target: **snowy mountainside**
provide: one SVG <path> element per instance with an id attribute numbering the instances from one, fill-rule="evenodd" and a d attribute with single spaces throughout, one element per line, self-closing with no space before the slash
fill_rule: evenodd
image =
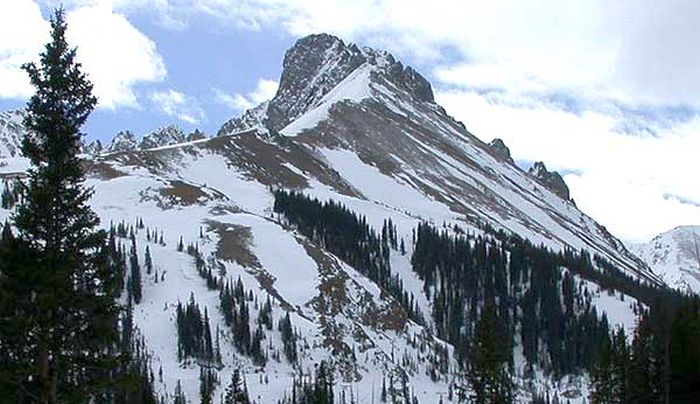
<path id="1" fill-rule="evenodd" d="M 146 169 L 136 166 L 111 162 L 95 167 L 89 184 L 96 188 L 92 204 L 104 222 L 132 221 L 141 216 L 147 228 L 156 229 L 165 235 L 165 246 L 146 241 L 144 230 L 137 231 L 138 246 L 149 245 L 157 273 L 164 274 L 164 279 L 157 283 L 147 276 L 144 282 L 144 300 L 135 307 L 135 320 L 152 353 L 154 368 L 173 369 L 165 372 L 158 390 L 170 394 L 179 379 L 188 398 L 198 398 L 198 367 L 178 367 L 173 308 L 177 301 L 186 302 L 192 292 L 198 303 L 208 308 L 213 328 L 227 329 L 218 314 L 218 292 L 207 290 L 205 281 L 198 276 L 190 256 L 175 249 L 181 236 L 186 244 L 196 243 L 201 254 L 214 262 L 230 281 L 234 281 L 239 277 L 258 303 L 272 296 L 274 324 L 288 311 L 301 340 L 300 367 L 307 370 L 320 360 L 332 356 L 339 371 L 338 388 L 359 391 L 361 402 L 369 402 L 371 393 L 378 397 L 383 374 L 408 372 L 393 356 L 398 356 L 414 364 L 409 376 L 422 401 L 430 402 L 440 395 L 447 395 L 447 374 L 437 381 L 430 380 L 427 375 L 433 366 L 457 367 L 451 358 L 447 364 L 436 354 L 446 348 L 445 343 L 436 339 L 424 328 L 410 321 L 392 299 L 386 299 L 380 289 L 342 261 L 312 244 L 271 216 L 271 196 L 264 185 L 248 180 L 224 158 L 191 146 L 148 153 L 152 164 Z M 238 365 L 245 369 L 251 397 L 262 403 L 273 402 L 282 397 L 292 384 L 295 369 L 285 360 L 269 360 L 263 372 L 248 359 L 233 350 L 230 335 L 222 331 L 223 381 Z M 277 330 L 266 332 L 266 343 L 272 356 L 282 346 Z M 180 169 L 167 168 L 167 161 L 176 161 Z M 252 309 L 249 318 L 257 318 L 258 310 Z M 223 384 L 215 396 L 223 391 Z"/>
<path id="2" fill-rule="evenodd" d="M 418 199 L 421 206 L 441 206 L 443 216 L 426 215 L 419 209 L 407 209 L 427 219 L 466 222 L 472 226 L 488 225 L 518 234 L 536 243 L 542 243 L 557 250 L 564 248 L 585 249 L 602 256 L 634 275 L 652 283 L 660 283 L 658 278 L 602 226 L 580 211 L 565 197 L 568 192 L 554 192 L 544 179 L 542 169 L 529 174 L 510 164 L 505 164 L 494 149 L 477 139 L 434 102 L 429 83 L 411 68 L 405 68 L 390 55 L 366 48 L 362 50 L 327 35 L 313 35 L 298 41 L 286 54 L 280 90 L 268 104 L 254 109 L 260 122 L 236 126 L 234 120 L 226 124 L 218 134 L 235 133 L 263 126 L 268 132 L 296 138 L 277 142 L 286 145 L 290 143 L 312 150 L 311 155 L 349 181 L 361 197 L 405 211 L 406 204 Z M 293 88 L 301 91 L 305 96 L 291 96 Z M 385 189 L 402 189 L 393 194 Z M 271 112 L 275 107 L 286 112 Z"/>
<path id="3" fill-rule="evenodd" d="M 434 102 L 429 82 L 385 52 L 349 45 L 327 34 L 305 37 L 286 53 L 280 89 L 273 99 L 224 124 L 216 138 L 182 137 L 182 131 L 170 131 L 144 149 L 133 134 L 123 133 L 98 156 L 85 156 L 89 184 L 95 191 L 91 204 L 106 227 L 123 222 L 134 227 L 139 262 L 144 262 L 147 245 L 154 265 L 153 273 L 143 273 L 143 300 L 134 307 L 134 321 L 147 346 L 154 374 L 163 369 L 155 384 L 158 394 L 170 401 L 178 380 L 190 402 L 199 402 L 199 367 L 192 361 L 181 361 L 177 354 L 176 305 L 193 297 L 208 314 L 213 331 L 221 338 L 222 364 L 214 397 L 217 402 L 235 368 L 243 369 L 253 401 L 271 404 L 287 394 L 299 369 L 309 374 L 322 359 L 332 359 L 337 369 L 338 394 L 361 403 L 377 402 L 385 381 L 389 391 L 407 389 L 422 403 L 449 402 L 451 390 L 464 385 L 465 379 L 453 354 L 456 347 L 436 337 L 433 318 L 434 296 L 413 269 L 411 259 L 416 226 L 426 222 L 452 235 L 458 231 L 478 237 L 502 230 L 557 251 L 583 249 L 600 256 L 646 284 L 658 284 L 659 278 L 604 228 L 529 174 L 509 162 L 504 143 L 495 149 L 478 140 Z M 393 296 L 319 243 L 314 243 L 273 209 L 275 189 L 293 189 L 323 201 L 332 200 L 365 217 L 369 226 L 378 231 L 389 218 L 395 225 L 398 239 L 406 242 L 406 251 L 391 249 L 388 259 L 403 288 L 426 317 L 424 325 L 412 320 Z M 210 288 L 198 269 L 197 258 L 178 245 L 191 246 L 220 279 L 233 283 L 240 279 L 247 294 L 251 328 L 258 324 L 263 302 L 271 299 L 274 327 L 262 331 L 268 359 L 264 367 L 234 348 L 234 336 L 221 313 L 220 292 Z M 574 290 L 586 290 L 599 314 L 629 330 L 634 326 L 637 300 L 618 291 L 606 291 L 588 279 L 574 278 Z M 539 372 L 532 383 L 539 391 L 584 403 L 587 394 L 586 379 L 553 380 Z M 284 357 L 279 321 L 288 313 L 297 337 L 299 358 L 296 366 Z M 516 346 L 514 366 L 518 375 L 525 374 L 525 364 Z M 530 390 L 519 390 L 518 401 L 528 401 Z M 8 218 L 12 211 L 0 208 L 0 221 Z M 0 173 L 13 173 L 8 167 L 0 167 Z M 127 246 L 130 241 L 121 236 L 119 242 Z"/>
<path id="4" fill-rule="evenodd" d="M 646 262 L 668 285 L 675 288 L 700 294 L 700 226 L 679 226 L 667 232 L 657 235 L 647 243 L 630 245 L 630 249 Z"/>
<path id="5" fill-rule="evenodd" d="M 24 111 L 5 111 L 0 113 L 0 158 L 21 157 L 21 148 L 22 138 L 25 132 L 23 123 L 24 115 Z"/>

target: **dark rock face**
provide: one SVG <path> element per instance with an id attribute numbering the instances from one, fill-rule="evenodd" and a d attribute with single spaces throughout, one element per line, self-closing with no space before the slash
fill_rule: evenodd
<path id="1" fill-rule="evenodd" d="M 103 146 L 100 140 L 95 140 L 91 142 L 84 145 L 81 152 L 91 155 L 96 155 L 100 154 L 103 150 Z"/>
<path id="2" fill-rule="evenodd" d="M 563 199 L 568 201 L 571 200 L 570 196 L 570 192 L 568 187 L 559 173 L 555 171 L 549 172 L 543 162 L 535 162 L 528 172 L 536 178 L 546 187 L 551 191 Z"/>
<path id="3" fill-rule="evenodd" d="M 430 83 L 426 79 L 410 66 L 405 67 L 404 68 L 400 62 L 396 62 L 391 68 L 389 74 L 389 79 L 393 82 L 401 87 L 412 95 L 417 101 L 434 102 L 434 97 Z"/>
<path id="4" fill-rule="evenodd" d="M 243 115 L 229 120 L 222 125 L 216 136 L 220 136 L 244 132 L 253 129 L 257 129 L 261 132 L 267 132 L 266 124 L 267 120 L 267 113 L 269 102 L 266 102 L 246 111 Z"/>
<path id="5" fill-rule="evenodd" d="M 509 148 L 505 144 L 502 139 L 496 138 L 489 143 L 490 150 L 494 153 L 493 154 L 502 159 L 512 164 L 515 164 L 511 156 Z"/>
<path id="6" fill-rule="evenodd" d="M 182 143 L 186 141 L 185 135 L 182 129 L 176 125 L 170 125 L 159 129 L 158 129 L 150 134 L 146 135 L 139 144 L 139 149 L 149 149 Z"/>
<path id="7" fill-rule="evenodd" d="M 361 51 L 354 45 L 348 46 L 340 39 L 327 34 L 320 34 L 305 37 L 297 41 L 295 45 L 286 52 L 283 63 L 283 70 L 278 91 L 269 105 L 267 114 L 269 128 L 276 131 L 280 130 L 290 122 L 304 113 L 366 60 Z"/>
<path id="8" fill-rule="evenodd" d="M 194 131 L 189 134 L 188 134 L 186 139 L 188 142 L 206 139 L 208 136 L 203 132 L 198 129 L 194 129 L 196 130 Z"/>
<path id="9" fill-rule="evenodd" d="M 106 149 L 107 152 L 122 152 L 134 150 L 138 147 L 138 143 L 135 136 L 132 132 L 127 130 L 128 131 L 121 131 L 117 133 L 109 145 Z"/>
<path id="10" fill-rule="evenodd" d="M 216 136 L 246 131 L 254 128 L 274 132 L 281 130 L 291 122 L 318 104 L 329 92 L 354 71 L 365 63 L 373 66 L 372 77 L 380 76 L 406 92 L 417 101 L 433 103 L 434 97 L 430 83 L 411 67 L 405 67 L 387 52 L 366 48 L 361 49 L 353 44 L 347 44 L 337 37 L 326 34 L 315 34 L 300 39 L 285 54 L 279 88 L 273 99 L 245 112 L 242 116 L 230 120 L 223 125 Z"/>

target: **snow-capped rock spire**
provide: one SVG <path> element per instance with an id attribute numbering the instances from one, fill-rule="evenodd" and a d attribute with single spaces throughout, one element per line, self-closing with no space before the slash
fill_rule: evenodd
<path id="1" fill-rule="evenodd" d="M 373 79 L 380 75 L 399 89 L 409 94 L 416 102 L 435 102 L 430 83 L 411 67 L 405 67 L 386 51 L 378 51 L 367 47 L 360 49 L 354 44 L 347 44 L 337 37 L 327 34 L 313 34 L 300 39 L 285 54 L 282 73 L 278 90 L 274 98 L 267 103 L 245 112 L 242 116 L 226 122 L 219 131 L 219 135 L 240 132 L 255 128 L 269 130 L 277 132 L 302 115 L 317 106 L 326 95 L 359 68 L 364 65 L 371 66 Z"/>

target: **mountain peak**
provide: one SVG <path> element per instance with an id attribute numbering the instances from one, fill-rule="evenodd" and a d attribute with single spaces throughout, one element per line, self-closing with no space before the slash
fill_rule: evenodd
<path id="1" fill-rule="evenodd" d="M 138 143 L 134 134 L 131 131 L 127 130 L 125 131 L 119 131 L 112 140 L 105 150 L 108 152 L 123 152 L 132 150 L 137 149 Z"/>
<path id="2" fill-rule="evenodd" d="M 366 59 L 361 50 L 354 45 L 347 45 L 339 38 L 326 34 L 316 34 L 299 39 L 285 54 L 282 73 L 277 93 L 270 103 L 267 110 L 268 122 L 268 127 L 276 131 L 280 130 L 293 120 L 301 115 L 315 105 L 329 92 L 352 72 L 364 63 Z"/>
<path id="3" fill-rule="evenodd" d="M 676 227 L 654 237 L 650 242 L 631 246 L 632 251 L 645 261 L 651 268 L 665 280 L 667 284 L 675 288 L 700 294 L 700 225 L 686 225 Z"/>
<path id="4" fill-rule="evenodd" d="M 148 149 L 171 145 L 186 142 L 186 137 L 183 130 L 179 126 L 172 124 L 159 128 L 147 135 L 141 140 L 140 147 L 142 149 Z"/>
<path id="5" fill-rule="evenodd" d="M 285 54 L 283 62 L 283 70 L 277 92 L 272 100 L 245 112 L 242 116 L 226 122 L 219 131 L 219 135 L 241 132 L 255 128 L 278 132 L 305 113 L 318 106 L 325 97 L 342 82 L 363 66 L 368 66 L 371 81 L 380 76 L 393 84 L 397 88 L 406 92 L 417 102 L 435 102 L 430 83 L 412 67 L 404 65 L 393 57 L 389 52 L 365 47 L 361 49 L 355 44 L 345 42 L 339 38 L 328 34 L 314 34 L 299 39 Z"/>

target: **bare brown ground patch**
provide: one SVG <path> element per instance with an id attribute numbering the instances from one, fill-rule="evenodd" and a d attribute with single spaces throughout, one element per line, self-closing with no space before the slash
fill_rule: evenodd
<path id="1" fill-rule="evenodd" d="M 351 196 L 361 197 L 339 174 L 325 164 L 323 160 L 309 147 L 293 139 L 277 136 L 270 141 L 263 140 L 259 135 L 253 131 L 212 139 L 202 145 L 218 154 L 225 156 L 231 164 L 244 172 L 248 177 L 268 186 L 301 189 L 309 187 L 307 177 L 314 178 L 343 194 Z"/>
<path id="2" fill-rule="evenodd" d="M 236 263 L 242 267 L 249 268 L 261 269 L 262 267 L 258 259 L 251 250 L 250 246 L 252 243 L 253 237 L 250 227 L 208 220 L 206 222 L 209 231 L 215 231 L 219 236 L 219 240 L 215 254 L 217 258 Z"/>
<path id="3" fill-rule="evenodd" d="M 87 175 L 103 180 L 109 180 L 128 175 L 116 169 L 111 165 L 105 162 L 101 161 L 84 161 L 84 169 Z"/>
<path id="4" fill-rule="evenodd" d="M 253 240 L 252 233 L 250 227 L 208 220 L 206 223 L 209 231 L 215 231 L 220 237 L 215 255 L 219 259 L 234 262 L 243 267 L 256 278 L 260 285 L 260 287 L 276 299 L 285 310 L 294 310 L 295 308 L 288 302 L 284 299 L 274 287 L 275 278 L 265 271 L 258 259 L 251 250 L 250 246 Z"/>
<path id="5" fill-rule="evenodd" d="M 170 181 L 170 186 L 159 189 L 159 193 L 164 197 L 172 200 L 176 200 L 181 204 L 188 205 L 192 205 L 200 202 L 209 196 L 198 187 L 186 183 L 178 180 Z"/>

